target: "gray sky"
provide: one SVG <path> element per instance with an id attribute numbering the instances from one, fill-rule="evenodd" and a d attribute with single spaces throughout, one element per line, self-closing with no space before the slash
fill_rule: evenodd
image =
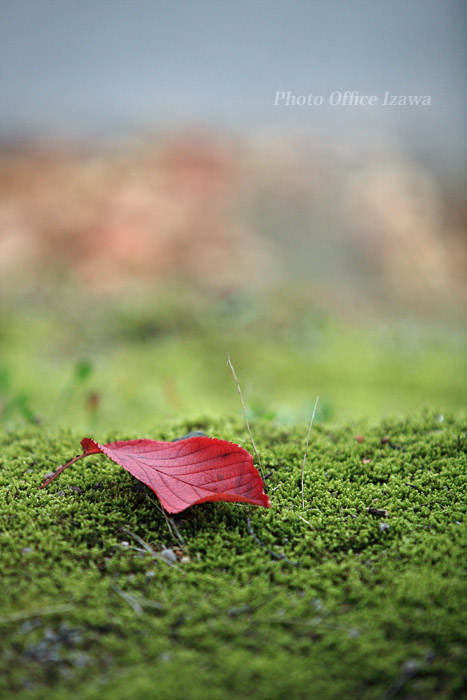
<path id="1" fill-rule="evenodd" d="M 463 0 L 183 0 L 0 0 L 0 136 L 5 139 L 26 135 L 73 137 L 123 133 L 138 127 L 175 128 L 193 124 L 240 129 L 271 127 L 308 130 L 326 128 L 331 135 L 358 129 L 388 129 L 434 158 L 444 158 L 446 167 L 462 167 L 465 158 L 466 94 L 466 6 Z M 332 91 L 348 91 L 377 96 L 379 105 L 374 107 L 328 106 Z M 322 95 L 325 103 L 320 107 L 274 106 L 275 91 L 289 91 L 296 95 Z M 382 107 L 384 91 L 399 95 L 430 95 L 431 107 Z"/>

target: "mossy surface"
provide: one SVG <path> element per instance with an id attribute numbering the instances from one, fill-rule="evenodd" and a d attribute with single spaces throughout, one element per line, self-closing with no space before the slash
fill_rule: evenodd
<path id="1" fill-rule="evenodd" d="M 207 699 L 244 698 L 270 700 L 312 698 L 459 698 L 465 677 L 466 660 L 466 421 L 463 415 L 443 417 L 429 412 L 404 420 L 313 427 L 304 478 L 304 509 L 301 492 L 301 472 L 307 425 L 291 428 L 258 421 L 252 425 L 273 506 L 270 510 L 228 503 L 202 504 L 166 520 L 153 493 L 104 456 L 91 457 L 71 467 L 45 490 L 38 490 L 45 474 L 77 453 L 82 434 L 58 429 L 46 431 L 34 425 L 0 432 L 1 595 L 0 600 L 1 648 L 0 697 L 87 700 Z M 248 436 L 240 420 L 176 421 L 143 434 L 115 432 L 88 435 L 102 442 L 139 437 L 172 439 L 195 428 L 249 447 Z"/>

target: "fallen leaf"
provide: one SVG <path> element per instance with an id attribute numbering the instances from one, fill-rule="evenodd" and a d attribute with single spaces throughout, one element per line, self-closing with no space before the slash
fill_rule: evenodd
<path id="1" fill-rule="evenodd" d="M 171 513 L 178 513 L 193 505 L 209 501 L 232 501 L 270 507 L 269 497 L 264 493 L 262 479 L 253 464 L 253 459 L 250 452 L 229 441 L 207 437 L 191 437 L 172 442 L 157 441 L 148 439 L 122 441 L 101 445 L 92 439 L 84 438 L 81 442 L 84 452 L 59 468 L 40 488 L 44 488 L 66 468 L 84 457 L 95 454 L 104 454 L 122 467 L 154 491 L 165 510 Z"/>

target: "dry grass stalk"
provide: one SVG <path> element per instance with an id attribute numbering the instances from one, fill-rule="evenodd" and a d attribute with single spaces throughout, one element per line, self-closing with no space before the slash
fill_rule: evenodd
<path id="1" fill-rule="evenodd" d="M 304 473 L 308 449 L 311 430 L 313 423 L 319 399 L 319 396 L 317 396 L 313 410 L 310 422 L 305 451 L 302 465 L 301 476 L 301 484 L 302 504 L 302 508 L 305 509 L 304 492 Z"/>
<path id="2" fill-rule="evenodd" d="M 228 351 L 227 352 L 227 363 L 229 366 L 237 386 L 241 401 L 247 428 L 250 438 L 256 457 L 260 470 L 263 481 L 264 481 L 264 474 L 260 458 L 252 435 L 248 420 L 247 413 L 241 389 L 238 378 L 233 365 L 230 358 Z"/>

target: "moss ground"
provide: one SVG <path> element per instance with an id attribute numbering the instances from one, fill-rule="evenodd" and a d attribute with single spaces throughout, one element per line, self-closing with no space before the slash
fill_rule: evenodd
<path id="1" fill-rule="evenodd" d="M 266 485 L 273 504 L 271 510 L 227 503 L 199 505 L 167 520 L 152 493 L 104 456 L 88 458 L 70 468 L 45 490 L 37 489 L 45 474 L 78 452 L 82 432 L 33 426 L 4 428 L 0 434 L 1 649 L 0 694 L 3 698 L 93 700 L 238 699 L 271 700 L 287 698 L 442 699 L 461 697 L 466 668 L 466 419 L 462 412 L 442 416 L 429 410 L 408 418 L 375 423 L 316 424 L 313 428 L 305 472 L 305 505 L 302 509 L 300 478 L 307 426 L 290 428 L 267 421 L 254 421 L 253 430 L 267 478 Z M 210 419 L 173 422 L 151 430 L 92 433 L 100 442 L 135 437 L 171 439 L 195 428 L 250 446 L 242 421 Z"/>

